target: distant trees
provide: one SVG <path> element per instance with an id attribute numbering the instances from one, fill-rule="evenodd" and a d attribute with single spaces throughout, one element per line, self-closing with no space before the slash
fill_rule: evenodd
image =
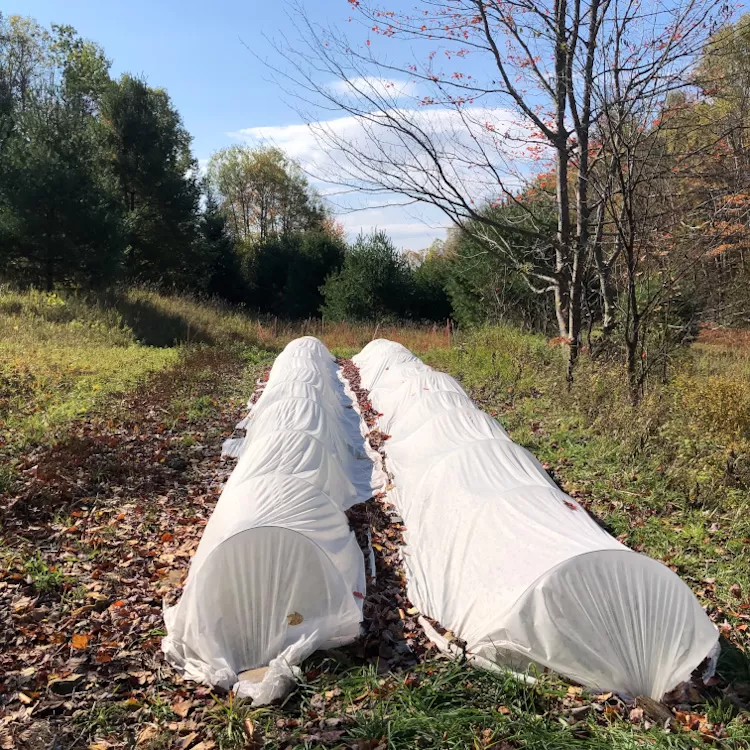
<path id="1" fill-rule="evenodd" d="M 116 196 L 116 180 L 109 169 L 104 148 L 105 136 L 101 123 L 94 116 L 106 76 L 107 63 L 100 48 L 77 38 L 69 27 L 54 27 L 47 32 L 28 19 L 0 17 L 0 262 L 4 276 L 50 288 L 57 282 L 93 285 L 109 282 L 118 275 L 124 245 Z"/>
<path id="2" fill-rule="evenodd" d="M 343 262 L 345 243 L 333 224 L 320 197 L 310 185 L 297 164 L 277 148 L 236 145 L 215 152 L 210 161 L 207 180 L 211 194 L 216 196 L 216 207 L 223 217 L 228 234 L 232 239 L 248 290 L 248 304 L 255 309 L 283 317 L 304 318 L 318 315 L 323 299 L 319 290 L 328 275 L 337 272 Z"/>
<path id="3" fill-rule="evenodd" d="M 49 288 L 59 284 L 88 290 L 123 282 L 148 283 L 218 296 L 257 310 L 287 317 L 317 316 L 323 300 L 319 287 L 342 265 L 345 244 L 319 197 L 296 164 L 278 149 L 234 146 L 213 156 L 207 178 L 201 181 L 189 134 L 167 93 L 128 73 L 113 81 L 103 50 L 65 25 L 44 29 L 29 18 L 0 16 L 0 279 Z"/>
<path id="4" fill-rule="evenodd" d="M 252 147 L 235 145 L 219 151 L 212 156 L 209 167 L 209 181 L 218 194 L 229 226 L 237 242 L 247 245 L 310 229 L 319 229 L 326 216 L 321 200 L 311 188 L 298 166 L 279 149 L 271 147 Z"/>
<path id="5" fill-rule="evenodd" d="M 56 26 L 46 31 L 29 18 L 0 17 L 0 256 L 3 276 L 16 281 L 50 287 L 57 283 L 91 288 L 123 279 L 154 282 L 185 287 L 196 287 L 195 262 L 203 246 L 197 242 L 198 205 L 199 195 L 189 137 L 166 93 L 128 74 L 116 82 L 109 78 L 109 63 L 100 47 L 79 37 L 70 26 Z"/>
<path id="6" fill-rule="evenodd" d="M 323 288 L 324 303 L 323 312 L 326 318 L 338 320 L 380 320 L 384 318 L 398 318 L 407 316 L 410 291 L 410 273 L 406 261 L 384 232 L 376 231 L 369 235 L 361 234 L 346 252 L 342 269 L 328 277 Z"/>
<path id="7" fill-rule="evenodd" d="M 376 230 L 367 235 L 361 234 L 345 252 L 343 265 L 339 271 L 328 276 L 322 288 L 324 304 L 321 310 L 325 317 L 336 320 L 362 320 L 375 321 L 404 319 L 425 320 L 446 320 L 451 312 L 445 287 L 447 268 L 441 255 L 427 252 L 409 258 L 400 252 L 384 232 Z"/>

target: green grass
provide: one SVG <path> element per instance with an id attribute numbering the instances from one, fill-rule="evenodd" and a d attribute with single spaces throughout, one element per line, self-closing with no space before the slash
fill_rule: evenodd
<path id="1" fill-rule="evenodd" d="M 65 584 L 65 577 L 56 569 L 50 568 L 47 564 L 39 555 L 26 561 L 24 567 L 24 571 L 30 580 L 32 585 L 37 592 L 43 593 L 59 589 Z"/>
<path id="2" fill-rule="evenodd" d="M 176 366 L 181 350 L 199 345 L 262 352 L 278 352 L 291 339 L 308 334 L 320 336 L 333 351 L 351 353 L 359 350 L 373 335 L 396 337 L 415 349 L 447 347 L 451 337 L 439 326 L 414 326 L 382 328 L 368 324 L 326 324 L 314 320 L 291 323 L 250 315 L 247 311 L 215 301 L 200 300 L 187 295 L 168 295 L 139 287 L 98 297 L 59 292 L 21 291 L 0 287 L 0 446 L 7 445 L 15 455 L 31 445 L 52 441 L 65 425 L 100 407 L 114 394 L 125 392 L 153 373 Z M 197 418 L 209 405 L 196 402 L 173 405 L 178 413 L 187 408 Z M 10 491 L 13 483 L 12 469 L 0 469 L 0 492 Z"/>
<path id="3" fill-rule="evenodd" d="M 266 747 L 312 748 L 317 747 L 385 747 L 391 750 L 418 748 L 425 750 L 479 748 L 495 750 L 564 750 L 606 748 L 621 750 L 644 748 L 689 750 L 704 744 L 699 734 L 675 726 L 668 732 L 639 720 L 631 721 L 628 710 L 614 697 L 597 698 L 569 686 L 549 675 L 539 675 L 536 684 L 528 685 L 510 673 L 486 672 L 444 658 L 428 662 L 406 673 L 382 675 L 373 667 L 358 667 L 342 671 L 335 664 L 313 659 L 305 667 L 317 676 L 301 683 L 298 693 L 283 707 L 253 714 L 247 703 L 234 703 L 230 708 L 234 716 L 251 716 L 264 737 Z M 709 721 L 723 724 L 723 737 L 715 746 L 730 750 L 746 748 L 750 733 L 747 722 L 731 704 L 716 702 L 709 708 Z M 234 745 L 227 741 L 222 747 L 244 747 L 244 739 L 237 732 Z"/>
<path id="4" fill-rule="evenodd" d="M 176 363 L 179 350 L 148 347 L 139 344 L 115 313 L 86 304 L 74 297 L 66 298 L 55 294 L 2 292 L 0 298 L 0 442 L 9 444 L 15 450 L 52 438 L 57 430 L 72 420 L 81 417 L 115 393 L 124 392 L 149 374 Z M 0 476 L 0 490 L 10 484 L 10 478 Z"/>

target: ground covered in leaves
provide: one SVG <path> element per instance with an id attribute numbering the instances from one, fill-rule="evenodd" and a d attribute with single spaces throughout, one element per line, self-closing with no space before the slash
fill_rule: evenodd
<path id="1" fill-rule="evenodd" d="M 100 411 L 74 423 L 60 437 L 14 458 L 13 483 L 2 497 L 2 542 L 0 548 L 0 750 L 42 748 L 105 750 L 121 748 L 199 750 L 215 748 L 352 748 L 359 750 L 414 748 L 485 748 L 489 750 L 600 748 L 750 748 L 750 720 L 742 681 L 686 686 L 665 705 L 623 701 L 612 694 L 592 695 L 549 674 L 528 685 L 509 674 L 483 672 L 442 656 L 424 635 L 407 595 L 400 553 L 403 523 L 385 495 L 349 510 L 349 520 L 370 560 L 362 639 L 350 647 L 317 654 L 304 665 L 298 689 L 282 705 L 260 708 L 182 680 L 161 657 L 162 603 L 178 593 L 191 557 L 232 464 L 220 459 L 221 443 L 244 413 L 244 403 L 273 357 L 269 353 L 205 347 L 186 349 L 175 366 L 151 376 L 135 390 L 106 402 Z M 341 361 L 371 431 L 371 445 L 387 454 L 387 437 L 377 432 L 374 413 L 350 360 Z M 474 387 L 474 394 L 488 410 L 512 416 L 514 399 L 493 384 L 489 391 Z M 559 478 L 566 474 L 566 463 L 548 462 Z"/>
<path id="2" fill-rule="evenodd" d="M 18 462 L 13 490 L 3 496 L 0 589 L 0 748 L 78 747 L 197 746 L 199 736 L 210 740 L 210 721 L 188 717 L 199 707 L 207 713 L 217 707 L 208 690 L 185 685 L 161 659 L 162 599 L 184 579 L 190 559 L 231 467 L 220 459 L 221 440 L 232 430 L 263 361 L 263 356 L 200 347 L 183 355 L 175 367 L 154 375 L 133 391 L 106 404 L 102 412 L 73 423 L 60 441 L 33 449 Z"/>

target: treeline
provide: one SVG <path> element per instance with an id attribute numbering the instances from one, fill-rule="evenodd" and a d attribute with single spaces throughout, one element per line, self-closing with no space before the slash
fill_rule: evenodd
<path id="1" fill-rule="evenodd" d="M 104 51 L 65 25 L 44 29 L 29 18 L 0 16 L 0 273 L 6 282 L 50 288 L 58 285 L 88 290 L 138 282 L 221 297 L 257 309 L 277 312 L 288 302 L 295 315 L 315 314 L 322 301 L 316 287 L 342 262 L 343 240 L 332 230 L 325 209 L 290 163 L 276 150 L 231 149 L 215 157 L 211 181 L 201 177 L 191 149 L 191 138 L 167 93 L 130 74 L 112 80 Z M 223 193 L 240 158 L 243 177 L 252 181 L 243 195 L 245 214 L 239 218 Z M 299 279 L 311 281 L 301 290 Z"/>
<path id="2" fill-rule="evenodd" d="M 0 19 L 0 266 L 5 277 L 18 283 L 51 287 L 56 284 L 97 287 L 122 279 L 163 280 L 168 284 L 188 284 L 196 275 L 196 262 L 201 272 L 211 265 L 201 239 L 200 194 L 195 161 L 190 151 L 190 138 L 166 93 L 129 74 L 112 81 L 103 49 L 82 39 L 67 25 L 43 29 L 31 19 L 14 16 Z"/>
<path id="3" fill-rule="evenodd" d="M 456 320 L 461 326 L 507 321 L 600 351 L 615 342 L 626 351 L 634 392 L 653 366 L 695 333 L 699 320 L 746 326 L 750 307 L 750 148 L 750 22 L 747 17 L 717 32 L 691 66 L 688 84 L 641 110 L 618 110 L 619 102 L 603 101 L 599 118 L 590 124 L 585 227 L 579 219 L 578 198 L 561 207 L 555 195 L 561 188 L 557 168 L 537 176 L 520 191 L 479 208 L 426 251 L 400 253 L 381 231 L 360 237 L 350 245 L 325 204 L 295 163 L 277 148 L 235 145 L 215 153 L 203 177 L 191 150 L 191 139 L 167 93 L 130 74 L 113 80 L 104 50 L 64 25 L 43 29 L 29 18 L 0 16 L 0 280 L 49 289 L 59 285 L 85 290 L 140 283 L 210 295 L 285 318 Z M 577 197 L 581 174 L 576 150 L 567 155 L 567 195 Z M 562 214 L 569 227 L 581 225 L 579 240 L 560 243 Z M 564 254 L 575 245 L 576 266 Z"/>
<path id="4" fill-rule="evenodd" d="M 407 262 L 383 233 L 377 232 L 348 246 L 343 231 L 296 164 L 277 148 L 235 145 L 214 154 L 204 177 L 191 150 L 191 138 L 167 93 L 128 73 L 114 80 L 104 50 L 66 26 L 43 28 L 27 17 L 0 17 L 0 279 L 18 285 L 51 289 L 59 285 L 86 291 L 106 289 L 119 284 L 145 284 L 217 297 L 284 318 L 328 317 L 445 319 L 451 312 L 444 290 Z"/>

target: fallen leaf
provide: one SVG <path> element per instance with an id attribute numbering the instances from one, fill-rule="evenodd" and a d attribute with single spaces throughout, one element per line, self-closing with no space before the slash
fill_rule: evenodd
<path id="1" fill-rule="evenodd" d="M 83 634 L 77 633 L 72 635 L 71 643 L 72 647 L 76 649 L 82 650 L 87 648 L 90 638 L 90 634 Z"/>
<path id="2" fill-rule="evenodd" d="M 111 662 L 112 658 L 110 654 L 104 649 L 97 650 L 94 661 L 98 664 L 103 664 Z"/>
<path id="3" fill-rule="evenodd" d="M 186 718 L 191 709 L 193 705 L 192 701 L 188 699 L 181 699 L 173 703 L 171 707 L 174 712 L 175 713 L 182 718 Z"/>
<path id="4" fill-rule="evenodd" d="M 166 543 L 174 540 L 174 536 L 171 532 L 166 532 L 161 535 L 161 541 Z"/>
<path id="5" fill-rule="evenodd" d="M 175 742 L 176 747 L 180 750 L 184 750 L 187 748 L 189 748 L 198 736 L 197 732 L 192 732 L 180 738 Z"/>
<path id="6" fill-rule="evenodd" d="M 54 677 L 49 680 L 48 687 L 55 693 L 59 695 L 68 695 L 83 683 L 85 676 L 82 674 L 72 674 L 66 677 Z"/>
<path id="7" fill-rule="evenodd" d="M 157 725 L 152 724 L 148 724 L 137 734 L 136 745 L 137 747 L 148 743 L 159 735 L 159 729 Z"/>

